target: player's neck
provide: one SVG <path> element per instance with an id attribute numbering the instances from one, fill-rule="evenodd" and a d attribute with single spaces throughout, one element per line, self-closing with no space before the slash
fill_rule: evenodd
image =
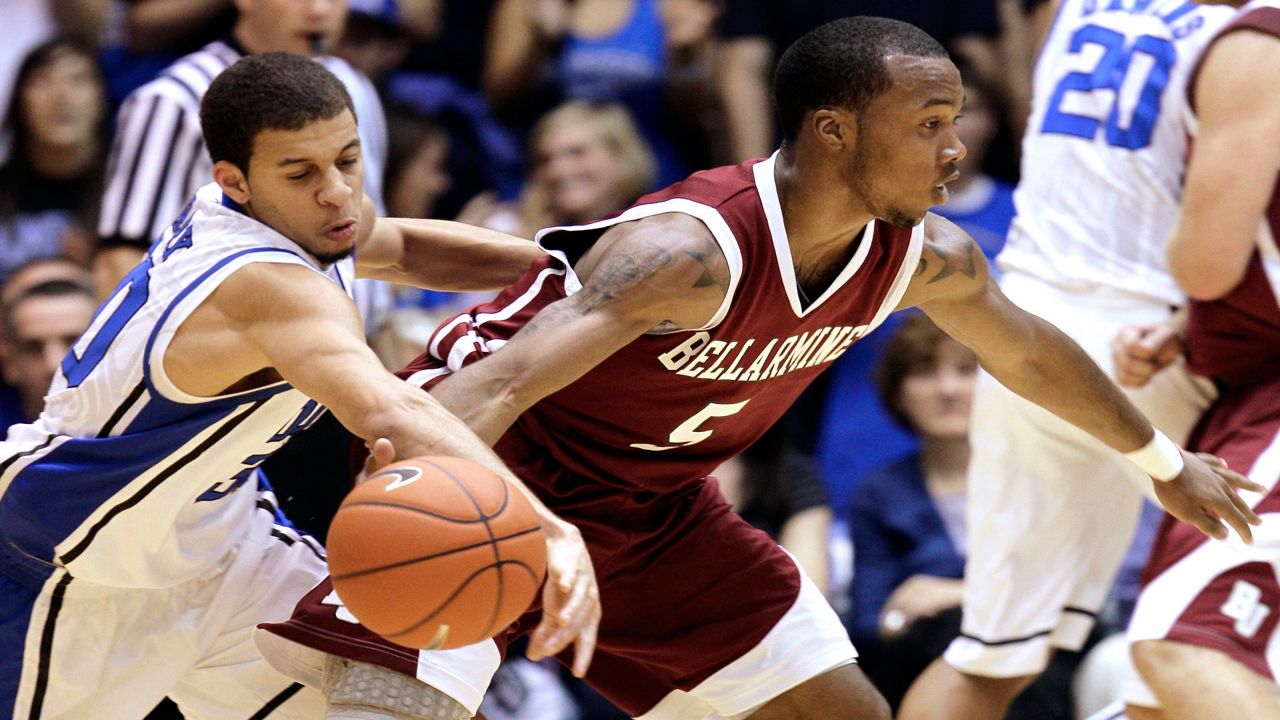
<path id="1" fill-rule="evenodd" d="M 813 158 L 807 158 L 803 148 L 785 148 L 778 154 L 774 174 L 784 221 L 793 257 L 799 263 L 804 263 L 806 258 L 843 256 L 859 236 L 859 232 L 874 218 L 861 199 L 847 189 L 834 168 Z"/>

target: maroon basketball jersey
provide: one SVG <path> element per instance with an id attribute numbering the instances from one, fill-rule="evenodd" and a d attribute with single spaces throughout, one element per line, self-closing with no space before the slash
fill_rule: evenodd
<path id="1" fill-rule="evenodd" d="M 1223 298 L 1209 302 L 1193 302 L 1190 307 L 1188 330 L 1188 366 L 1194 372 L 1236 384 L 1251 384 L 1280 373 L 1280 248 L 1276 245 L 1280 234 L 1280 185 L 1276 185 L 1257 233 L 1256 244 L 1243 281 Z M 1280 7 L 1255 1 L 1246 6 L 1238 17 L 1223 28 L 1214 42 L 1225 34 L 1240 29 L 1252 29 L 1280 37 Z"/>
<path id="2" fill-rule="evenodd" d="M 798 289 L 775 184 L 773 159 L 704 171 L 644 198 L 617 217 L 588 225 L 543 230 L 537 241 L 549 254 L 492 302 L 477 306 L 441 326 L 424 353 L 400 374 L 423 386 L 502 347 L 539 309 L 580 289 L 572 264 L 610 225 L 674 211 L 696 217 L 711 230 L 732 269 L 728 297 L 705 328 L 646 334 L 622 348 L 584 376 L 527 410 L 497 446 L 508 461 L 534 450 L 570 471 L 628 491 L 666 492 L 706 475 L 722 462 L 744 450 L 772 425 L 807 386 L 854 342 L 882 322 L 904 294 L 923 246 L 923 225 L 907 230 L 876 221 L 850 239 L 856 249 L 847 265 L 824 294 L 807 303 Z M 547 352 L 572 353 L 574 348 L 548 348 Z"/>

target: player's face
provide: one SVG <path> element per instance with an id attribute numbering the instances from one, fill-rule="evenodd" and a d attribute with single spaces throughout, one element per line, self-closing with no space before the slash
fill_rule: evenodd
<path id="1" fill-rule="evenodd" d="M 313 121 L 299 130 L 264 130 L 255 137 L 245 185 L 247 196 L 242 203 L 252 216 L 298 244 L 323 263 L 335 262 L 353 252 L 361 215 L 363 167 L 356 124 L 350 112 L 345 110 L 333 118 Z"/>
<path id="2" fill-rule="evenodd" d="M 581 222 L 595 219 L 616 209 L 611 195 L 620 171 L 620 162 L 596 131 L 585 125 L 561 125 L 546 132 L 535 149 L 535 180 L 546 189 L 551 210 L 555 222 L 566 223 Z"/>
<path id="3" fill-rule="evenodd" d="M 235 0 L 240 16 L 257 47 L 251 48 L 255 52 L 281 51 L 299 54 L 318 54 L 328 52 L 341 36 L 347 13 L 348 0 Z"/>
<path id="4" fill-rule="evenodd" d="M 78 146 L 90 142 L 105 112 L 105 95 L 96 71 L 89 58 L 68 50 L 57 53 L 42 67 L 32 72 L 20 90 L 20 98 L 24 122 L 34 141 L 57 147 Z"/>
<path id="5" fill-rule="evenodd" d="M 971 400 L 976 377 L 977 363 L 974 354 L 959 343 L 945 338 L 939 344 L 933 362 L 914 369 L 904 378 L 900 393 L 901 407 L 921 438 L 960 439 L 968 436 Z"/>
<path id="6" fill-rule="evenodd" d="M 90 324 L 95 307 L 93 301 L 86 295 L 73 294 L 53 297 L 44 296 L 30 297 L 13 308 L 10 318 L 13 336 L 7 339 L 3 366 L 6 381 L 18 388 L 28 405 L 38 405 L 48 389 L 56 370 L 70 347 Z"/>
<path id="7" fill-rule="evenodd" d="M 876 216 L 895 225 L 909 227 L 921 221 L 930 207 L 945 202 L 948 196 L 945 184 L 957 176 L 957 163 L 964 157 L 965 149 L 957 134 L 956 124 L 964 99 L 959 73 L 949 59 L 895 56 L 885 60 L 893 86 L 873 100 L 858 118 L 858 134 L 852 157 L 846 168 L 848 183 L 864 200 Z"/>

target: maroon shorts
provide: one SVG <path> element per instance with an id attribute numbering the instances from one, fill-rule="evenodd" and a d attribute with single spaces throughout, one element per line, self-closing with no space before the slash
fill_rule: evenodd
<path id="1" fill-rule="evenodd" d="M 701 480 L 675 493 L 629 500 L 625 514 L 608 511 L 615 502 L 607 492 L 594 498 L 575 496 L 574 508 L 551 508 L 579 527 L 591 552 L 600 589 L 603 614 L 596 652 L 586 681 L 620 707 L 635 716 L 650 710 L 672 690 L 689 690 L 757 646 L 794 604 L 801 588 L 801 576 L 792 560 L 765 534 L 740 519 L 725 502 L 713 480 Z M 421 672 L 423 659 L 441 655 L 394 645 L 358 625 L 338 602 L 327 579 L 302 599 L 290 621 L 261 626 L 266 632 L 313 650 L 379 665 L 439 685 Z M 540 620 L 540 598 L 528 613 L 495 640 L 500 651 L 513 639 L 530 632 Z M 576 479 L 560 475 L 555 485 L 569 488 Z M 572 662 L 572 648 L 561 655 L 561 662 Z M 593 481 L 577 477 L 576 483 L 589 488 Z M 307 681 L 296 669 L 280 668 Z M 485 676 L 479 682 L 480 693 L 489 681 Z M 264 650 L 275 665 L 280 657 Z M 473 697 L 457 697 L 468 706 Z"/>
<path id="2" fill-rule="evenodd" d="M 1243 493 L 1264 522 L 1254 529 L 1254 545 L 1246 545 L 1234 537 L 1225 543 L 1209 539 L 1194 527 L 1166 516 L 1158 532 L 1144 576 L 1144 584 L 1129 631 L 1130 640 L 1167 639 L 1219 650 L 1268 679 L 1280 678 L 1280 644 L 1276 631 L 1280 615 L 1280 380 L 1227 392 L 1205 413 L 1188 446 L 1223 457 L 1231 467 L 1270 489 L 1266 494 Z M 1153 706 L 1153 698 L 1132 694 L 1135 704 Z"/>

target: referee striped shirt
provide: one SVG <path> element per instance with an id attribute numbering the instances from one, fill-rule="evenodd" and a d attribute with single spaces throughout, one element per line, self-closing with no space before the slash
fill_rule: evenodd
<path id="1" fill-rule="evenodd" d="M 151 81 L 129 95 L 121 108 L 110 157 L 97 234 L 104 244 L 129 244 L 147 247 L 177 215 L 198 188 L 212 180 L 212 162 L 203 144 L 199 116 L 199 102 L 214 78 L 243 55 L 230 44 L 220 39 L 176 61 Z M 386 153 L 386 125 L 382 105 L 371 82 L 341 59 L 329 56 L 319 60 L 346 85 L 355 106 L 365 166 L 365 190 L 381 214 L 383 210 L 381 187 Z"/>

